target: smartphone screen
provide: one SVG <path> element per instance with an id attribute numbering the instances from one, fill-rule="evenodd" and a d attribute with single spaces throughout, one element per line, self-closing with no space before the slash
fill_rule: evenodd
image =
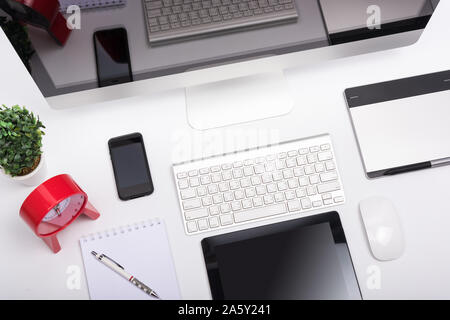
<path id="1" fill-rule="evenodd" d="M 117 29 L 102 30 L 94 33 L 94 44 L 97 68 L 98 83 L 99 87 L 103 87 L 133 81 L 132 75 L 128 42 L 127 31 L 123 28 L 115 28 Z"/>
<path id="2" fill-rule="evenodd" d="M 114 138 L 109 141 L 109 147 L 118 194 L 120 199 L 124 200 L 128 200 L 147 195 L 153 193 L 154 188 L 150 172 L 142 135 L 138 133 L 128 135 Z"/>

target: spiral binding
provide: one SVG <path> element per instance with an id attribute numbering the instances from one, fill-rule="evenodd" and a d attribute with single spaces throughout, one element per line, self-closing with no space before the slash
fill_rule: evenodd
<path id="1" fill-rule="evenodd" d="M 104 231 L 95 233 L 91 233 L 87 235 L 81 237 L 80 241 L 85 243 L 91 241 L 100 240 L 104 238 L 109 238 L 128 233 L 135 231 L 141 230 L 156 226 L 162 224 L 162 222 L 159 218 L 156 218 L 134 223 L 113 228 L 107 229 Z"/>

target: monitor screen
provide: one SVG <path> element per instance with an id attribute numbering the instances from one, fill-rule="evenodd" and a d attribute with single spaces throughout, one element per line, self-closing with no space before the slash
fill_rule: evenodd
<path id="1" fill-rule="evenodd" d="M 117 75 L 121 77 L 119 84 L 125 81 L 138 81 L 236 62 L 330 46 L 337 44 L 424 28 L 438 2 L 430 0 L 347 0 L 343 1 L 325 0 L 254 0 L 250 1 L 204 0 L 186 4 L 181 0 L 129 1 L 104 2 L 90 1 L 97 4 L 86 9 L 81 1 L 63 0 L 59 11 L 67 20 L 72 30 L 66 42 L 62 45 L 43 29 L 28 24 L 19 38 L 29 37 L 31 48 L 25 41 L 17 41 L 17 28 L 3 27 L 23 60 L 29 67 L 30 73 L 45 97 L 49 97 L 98 88 L 99 84 L 98 66 L 104 67 L 107 61 L 97 61 L 93 37 L 95 32 L 113 29 L 119 26 L 127 31 L 128 39 L 118 38 L 117 43 L 128 42 L 130 62 L 120 65 L 121 70 L 102 68 L 103 75 Z M 65 22 L 51 27 L 58 32 L 64 32 Z M 38 5 L 30 4 L 33 10 L 40 10 Z M 126 74 L 128 66 L 132 72 L 131 77 Z M 374 27 L 373 23 L 379 23 L 381 28 Z M 0 15 L 9 16 L 4 11 Z"/>

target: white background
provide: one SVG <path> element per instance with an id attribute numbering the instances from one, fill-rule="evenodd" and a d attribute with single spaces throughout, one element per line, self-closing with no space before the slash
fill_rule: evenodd
<path id="1" fill-rule="evenodd" d="M 1 103 L 25 105 L 38 114 L 47 126 L 44 146 L 50 176 L 69 172 L 89 196 L 102 215 L 96 222 L 81 218 L 59 235 L 62 251 L 55 256 L 31 231 L 18 216 L 20 204 L 33 189 L 0 180 L 0 275 L 0 298 L 89 299 L 83 271 L 80 290 L 67 290 L 67 268 L 72 265 L 83 267 L 78 240 L 83 235 L 119 225 L 145 220 L 151 217 L 162 217 L 166 222 L 182 296 L 186 299 L 209 299 L 210 295 L 200 244 L 203 235 L 187 237 L 184 232 L 171 171 L 174 150 L 179 150 L 180 143 L 191 142 L 195 145 L 196 138 L 201 138 L 203 145 L 207 147 L 230 135 L 245 137 L 256 130 L 261 132 L 274 131 L 281 141 L 327 133 L 332 135 L 347 198 L 347 204 L 336 208 L 340 214 L 364 298 L 450 298 L 450 204 L 448 197 L 450 186 L 450 166 L 369 181 L 365 176 L 343 97 L 344 88 L 449 69 L 450 44 L 448 40 L 450 2 L 442 1 L 419 43 L 409 47 L 337 60 L 286 71 L 296 103 L 293 113 L 285 116 L 201 133 L 190 128 L 186 121 L 184 90 L 180 89 L 106 103 L 61 110 L 50 109 L 13 51 L 4 35 L 0 34 L 0 56 L 2 75 L 0 79 Z M 144 135 L 156 192 L 151 196 L 127 202 L 120 201 L 117 197 L 107 146 L 108 139 L 114 136 L 138 131 Z M 394 200 L 403 224 L 406 241 L 406 253 L 396 261 L 379 263 L 371 256 L 358 211 L 358 201 L 373 195 L 382 195 Z M 371 290 L 366 287 L 367 267 L 377 264 L 381 269 L 381 290 Z M 266 223 L 281 221 L 279 217 Z"/>

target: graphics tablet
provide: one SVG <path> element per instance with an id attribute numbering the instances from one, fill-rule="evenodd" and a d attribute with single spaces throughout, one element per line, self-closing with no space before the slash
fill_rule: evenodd
<path id="1" fill-rule="evenodd" d="M 207 238 L 202 241 L 202 245 L 212 296 L 216 300 L 231 300 L 254 299 L 262 300 L 295 299 L 361 299 L 361 295 L 346 241 L 345 235 L 337 211 L 240 231 Z"/>
<path id="2" fill-rule="evenodd" d="M 450 164 L 450 127 L 448 123 L 450 116 L 449 100 L 450 96 L 450 70 L 440 72 L 346 89 L 345 95 L 367 176 L 372 178 Z"/>

